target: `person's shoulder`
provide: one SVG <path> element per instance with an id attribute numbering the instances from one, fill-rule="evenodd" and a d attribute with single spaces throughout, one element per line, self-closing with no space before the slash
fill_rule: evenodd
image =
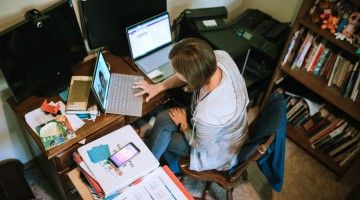
<path id="1" fill-rule="evenodd" d="M 230 54 L 227 52 L 223 50 L 214 50 L 215 57 L 218 59 L 220 58 L 221 60 L 221 58 L 225 59 L 227 58 L 231 58 Z"/>

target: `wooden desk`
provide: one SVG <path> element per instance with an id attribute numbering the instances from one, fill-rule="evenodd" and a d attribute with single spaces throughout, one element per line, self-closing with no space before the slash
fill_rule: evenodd
<path id="1" fill-rule="evenodd" d="M 77 166 L 72 159 L 72 153 L 80 146 L 79 141 L 86 139 L 86 143 L 94 140 L 104 135 L 125 125 L 126 121 L 128 123 L 135 121 L 137 117 L 127 117 L 120 115 L 111 114 L 101 115 L 94 121 L 87 121 L 84 126 L 77 130 L 76 133 L 77 137 L 65 143 L 50 149 L 46 151 L 37 135 L 25 121 L 25 114 L 39 107 L 46 97 L 31 96 L 18 104 L 16 103 L 13 98 L 9 98 L 8 102 L 17 116 L 19 121 L 25 129 L 27 134 L 34 140 L 41 150 L 42 155 L 36 158 L 40 165 L 45 169 L 44 172 L 53 183 L 62 197 L 62 199 L 70 197 L 69 191 L 75 189 L 65 174 Z M 128 57 L 118 57 L 106 52 L 105 57 L 110 66 L 111 72 L 136 75 L 143 75 L 132 62 Z M 73 75 L 92 75 L 96 58 L 90 60 L 76 65 L 72 68 Z M 143 104 L 143 115 L 149 113 L 157 104 L 162 97 L 162 95 L 160 95 L 149 102 Z M 48 101 L 57 101 L 61 99 L 58 95 L 47 97 Z"/>

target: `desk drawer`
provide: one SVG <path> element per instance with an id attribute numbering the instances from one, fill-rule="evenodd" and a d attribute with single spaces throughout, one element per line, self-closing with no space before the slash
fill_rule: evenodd
<path id="1" fill-rule="evenodd" d="M 73 146 L 62 152 L 53 157 L 53 162 L 58 172 L 60 172 L 67 169 L 76 167 L 75 163 L 73 160 L 72 156 L 73 152 L 77 150 L 80 146 L 83 146 L 81 144 L 77 144 Z M 115 130 L 124 126 L 125 125 L 124 120 L 119 121 L 121 122 L 117 121 L 113 124 L 110 124 L 102 129 L 91 135 L 86 138 L 86 140 L 85 144 L 97 139 Z"/>

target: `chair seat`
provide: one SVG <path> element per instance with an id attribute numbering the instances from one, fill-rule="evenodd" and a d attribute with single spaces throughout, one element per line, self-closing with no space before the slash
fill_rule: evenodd
<path id="1" fill-rule="evenodd" d="M 226 189 L 230 189 L 237 185 L 238 180 L 233 180 L 231 181 L 232 176 L 229 176 L 226 171 L 211 170 L 199 171 L 190 170 L 189 167 L 189 162 L 190 162 L 189 158 L 185 157 L 180 157 L 179 161 L 179 165 L 183 173 L 195 179 L 203 181 L 214 181 L 220 185 L 222 187 Z"/>

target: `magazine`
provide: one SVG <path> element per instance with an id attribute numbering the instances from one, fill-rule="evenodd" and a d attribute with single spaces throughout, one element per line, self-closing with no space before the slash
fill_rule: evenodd
<path id="1" fill-rule="evenodd" d="M 45 150 L 47 150 L 51 148 L 61 144 L 76 137 L 75 131 L 74 131 L 69 122 L 69 121 L 65 115 L 61 115 L 51 120 L 36 127 L 36 132 L 40 138 L 42 143 L 43 143 Z"/>

